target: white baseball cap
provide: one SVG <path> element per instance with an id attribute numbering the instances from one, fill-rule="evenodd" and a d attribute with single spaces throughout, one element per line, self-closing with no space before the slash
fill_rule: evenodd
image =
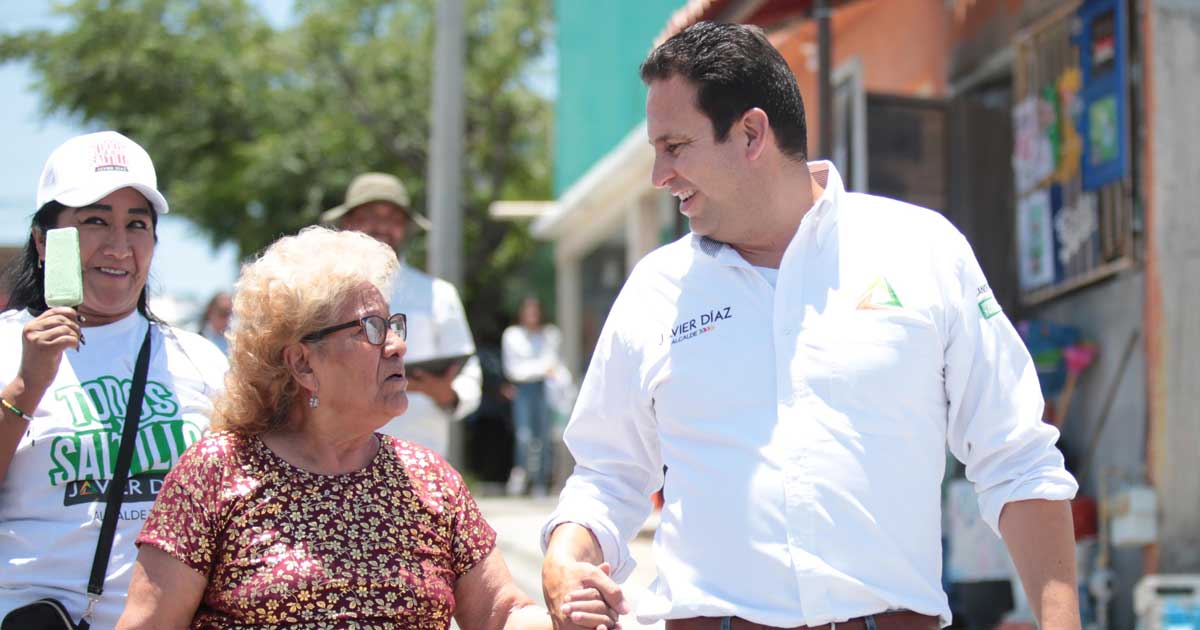
<path id="1" fill-rule="evenodd" d="M 46 163 L 39 181 L 36 203 L 38 210 L 52 200 L 69 207 L 82 207 L 94 203 L 117 190 L 128 187 L 139 191 L 151 204 L 157 213 L 166 214 L 170 210 L 167 201 L 157 188 L 156 172 L 150 157 L 142 147 L 127 137 L 114 131 L 103 131 L 74 137 L 65 142 L 53 151 Z"/>

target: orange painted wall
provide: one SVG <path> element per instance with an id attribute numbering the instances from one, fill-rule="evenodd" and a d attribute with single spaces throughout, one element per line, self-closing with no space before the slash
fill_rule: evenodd
<path id="1" fill-rule="evenodd" d="M 949 58 L 948 75 L 952 80 L 970 71 L 996 52 L 1008 47 L 1021 29 L 1037 22 L 1039 18 L 1051 13 L 1063 4 L 1065 0 L 956 0 L 949 10 L 951 17 L 948 54 Z"/>
<path id="2" fill-rule="evenodd" d="M 863 68 L 864 87 L 867 92 L 931 98 L 944 97 L 946 92 L 948 34 L 952 20 L 942 0 L 861 0 L 835 10 L 832 22 L 833 71 L 854 57 L 859 58 Z M 802 20 L 772 31 L 769 38 L 781 52 L 796 75 L 805 104 L 809 130 L 810 155 L 817 156 L 821 116 L 817 86 L 818 73 L 817 28 L 815 20 Z"/>

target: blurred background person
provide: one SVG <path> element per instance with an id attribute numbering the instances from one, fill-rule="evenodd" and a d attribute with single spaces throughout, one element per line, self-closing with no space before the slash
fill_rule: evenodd
<path id="1" fill-rule="evenodd" d="M 212 297 L 203 311 L 199 329 L 200 334 L 214 344 L 224 353 L 228 354 L 228 344 L 225 334 L 229 326 L 232 313 L 232 299 L 229 293 L 221 291 L 217 293 Z"/>
<path id="2" fill-rule="evenodd" d="M 509 494 L 523 494 L 527 489 L 536 497 L 545 496 L 548 490 L 552 465 L 552 450 L 549 443 L 551 417 L 547 385 L 562 367 L 560 356 L 561 334 L 554 325 L 544 323 L 542 305 L 536 296 L 526 296 L 519 305 L 516 324 L 505 328 L 501 338 L 503 366 L 506 377 L 513 383 L 514 463 L 507 485 Z"/>
<path id="3" fill-rule="evenodd" d="M 462 629 L 550 628 L 550 617 L 515 585 L 488 525 L 459 474 L 430 449 L 377 432 L 409 407 L 405 315 L 391 311 L 385 298 L 399 262 L 392 250 L 362 234 L 311 227 L 274 243 L 259 260 L 245 267 L 236 286 L 229 386 L 215 407 L 214 431 L 186 454 L 169 478 L 138 540 L 140 548 L 127 607 L 119 628 L 141 628 L 390 625 L 417 628 L 448 628 L 452 615 Z M 616 619 L 604 615 L 603 601 L 575 603 L 611 628 Z"/>
<path id="4" fill-rule="evenodd" d="M 321 223 L 364 233 L 396 251 L 400 261 L 388 300 L 395 310 L 404 309 L 411 330 L 406 361 L 410 364 L 440 358 L 475 355 L 475 345 L 457 289 L 450 283 L 413 268 L 405 259 L 406 245 L 415 228 L 430 230 L 429 220 L 411 209 L 410 198 L 402 182 L 394 176 L 382 173 L 364 173 L 354 178 L 347 189 L 343 203 L 322 213 Z M 448 454 L 451 422 L 461 419 L 476 409 L 480 402 L 482 375 L 477 358 L 472 356 L 440 373 L 409 369 L 409 408 L 406 414 L 383 427 L 382 432 L 421 444 L 444 456 Z"/>
<path id="5" fill-rule="evenodd" d="M 151 349 L 144 404 L 129 480 L 111 549 L 103 593 L 93 612 L 92 627 L 113 628 L 124 604 L 135 553 L 134 542 L 162 480 L 184 450 L 208 428 L 211 405 L 228 365 L 215 346 L 193 333 L 169 327 L 156 319 L 147 308 L 147 279 L 156 248 L 158 217 L 168 212 L 168 203 L 158 190 L 154 166 L 144 149 L 125 136 L 108 131 L 73 137 L 53 151 L 40 178 L 29 240 L 9 271 L 9 310 L 0 315 L 0 570 L 0 616 L 41 598 L 58 598 L 75 622 L 89 606 L 86 589 L 106 507 L 105 493 L 115 467 L 136 357 L 148 334 Z M 77 227 L 82 268 L 83 303 L 76 307 L 48 308 L 45 298 L 45 242 L 48 229 Z"/>

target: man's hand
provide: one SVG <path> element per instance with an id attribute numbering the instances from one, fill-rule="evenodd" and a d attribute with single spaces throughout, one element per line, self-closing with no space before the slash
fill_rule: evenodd
<path id="1" fill-rule="evenodd" d="M 544 593 L 555 628 L 568 630 L 576 627 L 599 630 L 612 630 L 618 626 L 620 614 L 626 614 L 630 611 L 619 585 L 610 578 L 611 567 L 605 562 L 598 566 L 587 562 L 577 561 L 549 568 L 544 563 L 543 574 L 543 585 Z"/>
<path id="2" fill-rule="evenodd" d="M 611 567 L 603 561 L 599 545 L 588 529 L 573 523 L 565 523 L 556 528 L 551 537 L 542 569 L 543 593 L 556 630 L 575 630 L 579 628 L 594 628 L 598 630 L 613 630 L 619 622 L 619 615 L 631 612 L 619 585 L 610 577 Z"/>
<path id="3" fill-rule="evenodd" d="M 409 382 L 407 391 L 422 393 L 430 397 L 439 407 L 446 408 L 455 407 L 459 401 L 457 393 L 453 390 L 452 383 L 460 371 L 460 366 L 455 365 L 446 370 L 444 374 L 437 374 L 417 369 L 409 371 L 406 375 Z"/>

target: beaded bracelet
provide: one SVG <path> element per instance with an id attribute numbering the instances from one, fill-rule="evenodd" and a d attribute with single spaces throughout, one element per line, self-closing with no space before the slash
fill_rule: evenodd
<path id="1" fill-rule="evenodd" d="M 8 410 L 17 416 L 29 422 L 33 423 L 33 417 L 25 413 L 8 401 L 0 397 L 0 406 Z"/>

